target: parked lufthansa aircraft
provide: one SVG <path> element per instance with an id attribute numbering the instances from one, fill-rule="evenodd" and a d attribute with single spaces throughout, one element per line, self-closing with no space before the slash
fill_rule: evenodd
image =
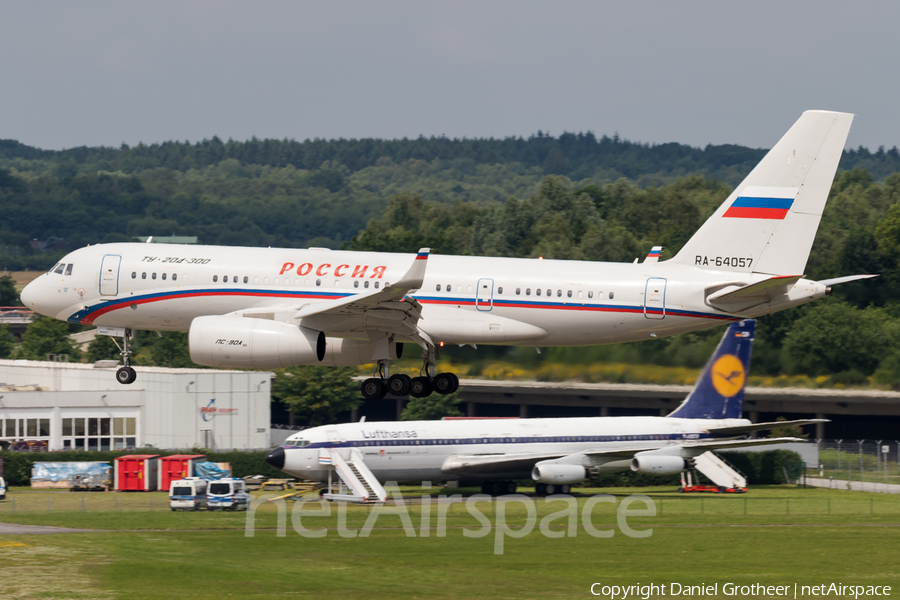
<path id="1" fill-rule="evenodd" d="M 812 301 L 829 293 L 829 285 L 857 278 L 848 277 L 816 282 L 802 276 L 852 119 L 849 113 L 806 111 L 673 259 L 660 262 L 658 247 L 640 264 L 430 255 L 427 248 L 414 255 L 389 253 L 125 243 L 95 245 L 72 252 L 22 291 L 22 302 L 39 313 L 70 322 L 98 325 L 100 333 L 124 338 L 124 364 L 116 376 L 124 384 L 135 381 L 129 344 L 134 329 L 189 331 L 190 355 L 197 364 L 221 367 L 278 368 L 301 364 L 342 365 L 378 364 L 378 376 L 364 381 L 361 392 L 368 398 L 382 397 L 387 390 L 397 395 L 425 396 L 433 390 L 448 394 L 459 385 L 453 373 L 435 374 L 435 361 L 443 343 L 548 346 L 590 345 L 650 339 L 711 327 L 719 323 L 763 315 Z M 421 377 L 389 373 L 389 360 L 400 357 L 403 342 L 416 343 L 424 351 Z"/>
<path id="2" fill-rule="evenodd" d="M 302 479 L 335 483 L 330 475 L 336 474 L 353 493 L 335 498 L 362 501 L 382 500 L 387 496 L 380 484 L 385 481 L 414 481 L 481 480 L 484 493 L 514 493 L 513 479 L 533 478 L 539 494 L 567 493 L 569 485 L 589 478 L 594 473 L 631 470 L 652 474 L 678 473 L 693 467 L 692 460 L 713 450 L 800 440 L 793 438 L 737 439 L 750 432 L 784 426 L 817 423 L 824 419 L 754 424 L 742 417 L 742 405 L 756 322 L 747 320 L 732 323 L 685 401 L 667 417 L 614 417 L 463 420 L 351 423 L 315 427 L 291 435 L 283 445 L 271 451 L 265 459 L 275 467 Z"/>

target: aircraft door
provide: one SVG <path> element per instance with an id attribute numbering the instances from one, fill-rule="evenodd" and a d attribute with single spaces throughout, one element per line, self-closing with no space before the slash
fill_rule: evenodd
<path id="1" fill-rule="evenodd" d="M 646 318 L 651 319 L 663 319 L 665 316 L 665 304 L 666 280 L 661 278 L 649 278 L 646 283 L 644 298 L 644 313 Z"/>
<path id="2" fill-rule="evenodd" d="M 104 255 L 101 262 L 100 285 L 100 295 L 118 295 L 118 282 L 121 260 L 121 256 L 117 255 Z"/>
<path id="3" fill-rule="evenodd" d="M 476 308 L 481 311 L 492 311 L 493 279 L 484 278 L 478 280 L 476 292 Z"/>

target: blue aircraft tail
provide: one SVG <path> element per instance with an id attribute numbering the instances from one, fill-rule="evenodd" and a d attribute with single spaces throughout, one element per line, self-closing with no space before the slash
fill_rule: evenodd
<path id="1" fill-rule="evenodd" d="M 745 384 L 749 371 L 752 346 L 756 324 L 756 320 L 748 319 L 731 324 L 719 344 L 716 350 L 704 368 L 694 388 L 683 403 L 668 416 L 672 418 L 711 419 L 741 418 Z"/>

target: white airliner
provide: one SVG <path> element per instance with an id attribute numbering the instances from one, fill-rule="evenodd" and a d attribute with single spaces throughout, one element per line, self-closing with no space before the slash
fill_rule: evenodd
<path id="1" fill-rule="evenodd" d="M 843 112 L 806 111 L 673 259 L 659 262 L 659 246 L 640 264 L 455 256 L 430 256 L 427 248 L 411 254 L 295 249 L 121 243 L 96 245 L 75 250 L 22 291 L 22 302 L 37 312 L 64 321 L 97 325 L 100 333 L 124 338 L 124 364 L 116 378 L 126 384 L 135 381 L 129 344 L 134 329 L 188 331 L 192 361 L 215 367 L 278 368 L 301 364 L 342 365 L 378 364 L 378 375 L 362 383 L 362 394 L 370 400 L 386 394 L 426 396 L 433 390 L 447 394 L 459 386 L 453 373 L 435 374 L 435 362 L 442 344 L 572 346 L 634 341 L 683 333 L 743 318 L 755 317 L 812 301 L 829 293 L 829 285 L 867 276 L 854 276 L 816 282 L 802 276 L 853 117 Z M 404 341 L 423 348 L 422 376 L 389 375 L 389 360 L 400 357 Z"/>
<path id="2" fill-rule="evenodd" d="M 756 321 L 746 320 L 731 324 L 687 399 L 667 417 L 614 417 L 463 420 L 351 423 L 316 427 L 291 435 L 283 445 L 272 450 L 265 459 L 273 466 L 299 478 L 326 482 L 335 471 L 360 500 L 382 500 L 385 495 L 379 484 L 385 481 L 414 481 L 481 480 L 484 493 L 512 493 L 516 489 L 512 479 L 533 478 L 539 494 L 568 493 L 568 485 L 587 479 L 594 472 L 634 471 L 653 474 L 679 473 L 691 467 L 692 459 L 713 450 L 800 440 L 793 438 L 735 439 L 754 431 L 827 421 L 820 419 L 754 424 L 740 416 Z"/>

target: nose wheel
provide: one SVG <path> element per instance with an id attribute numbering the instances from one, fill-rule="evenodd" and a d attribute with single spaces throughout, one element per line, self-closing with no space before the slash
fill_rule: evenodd
<path id="1" fill-rule="evenodd" d="M 136 380 L 137 376 L 135 371 L 130 365 L 132 353 L 130 346 L 131 340 L 133 337 L 133 333 L 131 329 L 125 329 L 123 340 L 123 344 L 120 348 L 120 352 L 123 358 L 124 365 L 117 370 L 116 375 L 117 381 L 121 384 L 131 384 Z M 114 336 L 112 341 L 116 342 Z"/>

